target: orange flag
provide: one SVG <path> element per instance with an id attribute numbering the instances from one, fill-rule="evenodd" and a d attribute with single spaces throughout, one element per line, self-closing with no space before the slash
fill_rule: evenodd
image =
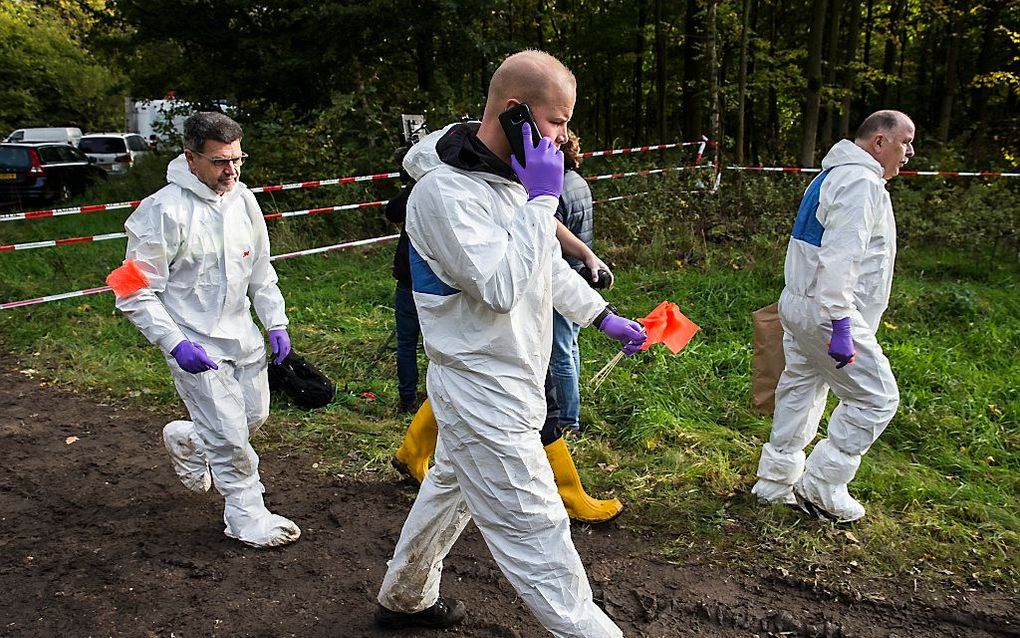
<path id="1" fill-rule="evenodd" d="M 106 283 L 112 288 L 115 295 L 118 299 L 131 295 L 150 285 L 149 279 L 147 277 L 134 260 L 125 260 L 124 264 L 111 272 L 106 279 Z"/>
<path id="2" fill-rule="evenodd" d="M 648 337 L 642 347 L 643 351 L 656 343 L 663 343 L 675 354 L 685 347 L 690 340 L 700 328 L 680 312 L 678 306 L 672 302 L 664 301 L 644 318 L 639 320 L 644 326 Z"/>

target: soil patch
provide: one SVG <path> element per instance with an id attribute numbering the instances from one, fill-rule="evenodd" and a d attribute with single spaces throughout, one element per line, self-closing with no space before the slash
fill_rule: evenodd
<path id="1" fill-rule="evenodd" d="M 382 632 L 371 625 L 377 590 L 414 494 L 400 483 L 349 483 L 312 473 L 306 459 L 262 456 L 261 468 L 269 508 L 295 520 L 303 529 L 302 539 L 292 546 L 268 551 L 251 549 L 222 535 L 222 497 L 190 494 L 176 480 L 161 444 L 162 424 L 182 414 L 160 415 L 90 400 L 65 389 L 49 387 L 15 368 L 0 371 L 0 636 L 156 636 L 186 638 L 201 636 L 299 637 L 458 636 L 484 638 L 540 638 L 548 635 L 532 618 L 494 564 L 476 529 L 470 526 L 445 563 L 443 592 L 466 602 L 470 614 L 462 627 L 445 632 Z M 945 592 L 936 601 L 909 595 L 910 588 L 867 594 L 833 591 L 783 573 L 701 563 L 673 565 L 658 557 L 643 539 L 612 525 L 605 529 L 574 527 L 574 540 L 604 606 L 629 637 L 736 636 L 855 637 L 1020 636 L 1020 612 L 1014 599 L 994 592 Z"/>

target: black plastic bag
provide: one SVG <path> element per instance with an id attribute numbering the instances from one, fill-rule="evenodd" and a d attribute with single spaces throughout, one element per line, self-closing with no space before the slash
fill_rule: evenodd
<path id="1" fill-rule="evenodd" d="M 294 405 L 306 410 L 310 410 L 326 406 L 333 400 L 335 393 L 335 385 L 314 366 L 292 350 L 280 365 L 273 364 L 271 354 L 268 370 L 268 379 L 271 392 L 283 393 Z"/>

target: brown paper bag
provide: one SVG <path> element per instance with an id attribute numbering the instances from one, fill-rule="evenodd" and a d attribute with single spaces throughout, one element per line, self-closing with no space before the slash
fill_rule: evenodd
<path id="1" fill-rule="evenodd" d="M 783 331 L 778 312 L 778 302 L 752 312 L 754 331 L 752 370 L 752 399 L 753 409 L 759 414 L 769 416 L 773 414 L 775 401 L 775 391 L 780 377 L 785 367 L 785 360 L 783 348 Z"/>

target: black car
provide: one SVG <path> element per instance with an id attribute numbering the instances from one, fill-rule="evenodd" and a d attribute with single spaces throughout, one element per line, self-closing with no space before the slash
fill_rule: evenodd
<path id="1" fill-rule="evenodd" d="M 79 150 L 69 145 L 60 143 L 38 143 L 22 144 L 2 143 L 0 147 L 0 203 L 26 203 L 58 201 L 84 192 L 90 182 L 107 179 L 105 171 L 95 165 Z"/>

